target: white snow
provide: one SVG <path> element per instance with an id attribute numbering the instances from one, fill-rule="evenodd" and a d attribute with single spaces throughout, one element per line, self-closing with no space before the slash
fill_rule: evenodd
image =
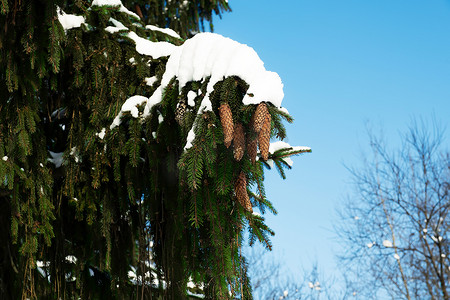
<path id="1" fill-rule="evenodd" d="M 400 256 L 396 253 L 393 255 L 396 260 L 400 260 Z"/>
<path id="2" fill-rule="evenodd" d="M 59 7 L 57 7 L 57 11 L 58 19 L 61 24 L 66 32 L 70 29 L 80 27 L 82 23 L 83 24 L 85 23 L 85 19 L 83 16 L 79 16 L 71 14 L 67 14 Z"/>
<path id="3" fill-rule="evenodd" d="M 156 140 L 156 136 L 157 136 L 156 132 L 152 132 L 153 139 L 154 137 Z"/>
<path id="4" fill-rule="evenodd" d="M 44 167 L 44 166 L 41 162 L 40 165 L 39 163 L 40 167 Z"/>
<path id="5" fill-rule="evenodd" d="M 374 246 L 375 244 L 375 242 L 372 242 L 365 245 L 369 248 L 370 248 Z"/>
<path id="6" fill-rule="evenodd" d="M 288 295 L 288 290 L 285 290 L 283 293 L 284 297 L 287 297 Z"/>
<path id="7" fill-rule="evenodd" d="M 109 21 L 115 26 L 109 26 L 105 28 L 105 30 L 111 33 L 119 32 L 121 30 L 128 30 L 128 28 L 124 26 L 121 22 L 118 21 L 111 17 Z"/>
<path id="8" fill-rule="evenodd" d="M 388 240 L 384 240 L 382 243 L 383 246 L 387 248 L 392 248 L 393 246 L 392 242 Z"/>
<path id="9" fill-rule="evenodd" d="M 269 153 L 273 154 L 275 152 L 282 149 L 288 148 L 292 148 L 288 143 L 281 141 L 276 141 L 278 142 L 270 143 L 269 148 Z"/>
<path id="10" fill-rule="evenodd" d="M 190 280 L 189 282 L 188 280 L 187 287 L 192 289 L 195 288 L 195 284 Z"/>
<path id="11" fill-rule="evenodd" d="M 257 104 L 264 100 L 273 103 L 276 107 L 280 107 L 284 96 L 283 89 L 283 85 L 278 74 L 264 70 L 264 64 L 255 51 L 250 47 L 220 35 L 206 32 L 207 33 L 199 33 L 174 50 L 167 63 L 165 72 L 163 76 L 160 89 L 164 89 L 173 77 L 178 78 L 180 91 L 189 81 L 200 81 L 210 76 L 211 77 L 207 87 L 207 93 L 204 98 L 209 98 L 209 95 L 213 90 L 214 85 L 226 77 L 233 76 L 237 76 L 244 80 L 249 86 L 247 93 L 242 102 L 246 105 L 253 104 Z"/>
<path id="12" fill-rule="evenodd" d="M 119 113 L 115 118 L 110 126 L 110 130 L 117 126 L 121 125 L 121 116 L 122 118 L 124 112 L 130 112 L 130 113 L 134 118 L 138 118 L 139 116 L 139 111 L 137 107 L 138 105 L 142 105 L 149 100 L 148 98 L 143 96 L 137 95 L 136 95 L 127 99 L 122 106 L 121 109 Z"/>
<path id="13" fill-rule="evenodd" d="M 146 83 L 146 85 L 151 86 L 157 81 L 157 77 L 155 76 L 151 76 L 153 77 L 148 77 L 144 79 Z"/>
<path id="14" fill-rule="evenodd" d="M 354 220 L 359 220 L 360 219 L 359 216 L 354 216 Z"/>
<path id="15" fill-rule="evenodd" d="M 129 272 L 128 270 L 128 277 L 133 280 L 134 279 L 135 281 L 136 277 L 136 273 L 135 272 L 130 270 Z"/>
<path id="16" fill-rule="evenodd" d="M 289 114 L 288 110 L 284 107 L 279 107 L 279 109 L 278 110 L 287 114 Z"/>
<path id="17" fill-rule="evenodd" d="M 427 233 L 427 229 L 425 227 L 423 230 L 424 233 Z"/>
<path id="18" fill-rule="evenodd" d="M 76 163 L 81 162 L 81 156 L 80 158 L 79 153 L 76 147 L 72 147 L 70 153 L 71 156 L 73 156 Z"/>
<path id="19" fill-rule="evenodd" d="M 308 284 L 309 288 L 313 289 L 314 288 L 314 284 L 312 282 L 308 282 Z"/>
<path id="20" fill-rule="evenodd" d="M 285 149 L 285 150 L 287 154 L 291 152 L 298 151 L 309 151 L 312 149 L 308 147 L 298 146 L 294 147 L 283 141 L 277 141 L 269 144 L 269 153 L 272 154 L 279 150 Z M 287 156 L 280 159 L 284 160 L 290 167 L 292 167 L 293 163 L 292 159 Z M 266 162 L 273 167 L 273 161 L 269 160 Z"/>
<path id="21" fill-rule="evenodd" d="M 56 168 L 58 168 L 62 165 L 63 159 L 63 152 L 59 152 L 57 153 L 50 151 L 49 152 L 49 153 L 51 157 L 52 158 L 48 158 L 47 160 L 54 164 Z"/>
<path id="22" fill-rule="evenodd" d="M 138 19 L 140 19 L 138 15 L 133 12 L 132 12 L 125 7 L 120 0 L 95 0 L 92 2 L 92 6 L 119 6 L 119 11 L 122 12 L 126 13 Z"/>
<path id="23" fill-rule="evenodd" d="M 287 151 L 287 152 L 296 151 L 310 151 L 311 149 L 310 147 L 300 146 L 296 146 L 294 147 L 283 141 L 277 141 L 269 144 L 269 153 L 273 154 L 274 153 L 279 150 L 284 149 L 288 150 Z"/>
<path id="24" fill-rule="evenodd" d="M 8 160 L 8 156 L 3 156 L 2 159 L 3 161 L 7 161 Z"/>
<path id="25" fill-rule="evenodd" d="M 72 255 L 69 255 L 65 257 L 65 260 L 70 263 L 76 264 L 77 260 L 77 258 L 76 257 Z"/>
<path id="26" fill-rule="evenodd" d="M 195 105 L 195 101 L 194 100 L 197 96 L 197 94 L 193 91 L 189 91 L 187 95 L 188 104 L 187 102 L 187 104 L 192 107 L 196 106 Z"/>
<path id="27" fill-rule="evenodd" d="M 161 123 L 163 122 L 164 118 L 160 113 L 158 116 L 158 122 Z"/>
<path id="28" fill-rule="evenodd" d="M 38 260 L 36 262 L 36 266 L 40 268 L 47 267 L 49 267 L 50 266 L 50 262 L 47 261 L 47 262 L 42 261 Z"/>
<path id="29" fill-rule="evenodd" d="M 103 129 L 99 132 L 95 134 L 97 136 L 101 139 L 103 139 L 105 135 L 106 129 L 107 128 L 101 128 Z"/>
<path id="30" fill-rule="evenodd" d="M 293 160 L 289 157 L 284 157 L 280 159 L 284 160 L 283 161 L 291 167 L 293 166 Z"/>
<path id="31" fill-rule="evenodd" d="M 175 38 L 181 39 L 181 38 L 178 33 L 177 33 L 173 30 L 169 28 L 162 28 L 152 25 L 146 25 L 145 29 L 149 29 L 153 31 L 157 31 L 162 32 L 166 34 Z"/>
<path id="32" fill-rule="evenodd" d="M 192 127 L 190 131 L 188 133 L 186 145 L 185 144 L 184 150 L 186 150 L 192 147 L 192 142 L 194 141 L 195 137 L 194 128 Z"/>
<path id="33" fill-rule="evenodd" d="M 135 42 L 136 46 L 136 51 L 141 54 L 150 56 L 155 59 L 165 56 L 170 56 L 176 48 L 176 46 L 170 43 L 166 42 L 153 42 L 147 39 L 140 37 L 134 32 L 130 32 L 126 35 Z"/>

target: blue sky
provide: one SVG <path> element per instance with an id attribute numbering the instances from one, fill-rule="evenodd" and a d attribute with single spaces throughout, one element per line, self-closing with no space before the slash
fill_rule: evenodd
<path id="1" fill-rule="evenodd" d="M 368 121 L 375 130 L 382 129 L 392 145 L 398 143 L 399 132 L 404 131 L 413 117 L 435 118 L 448 127 L 450 113 L 450 1 L 388 0 L 359 1 L 341 0 L 306 0 L 283 1 L 229 0 L 234 11 L 214 20 L 215 32 L 253 47 L 265 63 L 266 69 L 277 72 L 285 84 L 283 104 L 295 119 L 294 125 L 288 125 L 288 141 L 291 145 L 310 146 L 314 152 L 295 158 L 293 169 L 287 172 L 288 179 L 283 181 L 275 170 L 267 173 L 266 182 L 267 194 L 280 213 L 276 216 L 267 215 L 267 224 L 277 232 L 273 239 L 275 256 L 284 260 L 293 272 L 309 267 L 312 261 L 317 260 L 323 272 L 331 272 L 335 268 L 333 255 L 338 247 L 333 230 L 333 223 L 337 221 L 335 210 L 351 190 L 350 177 L 344 165 L 357 165 L 360 161 L 360 153 L 367 141 L 365 126 Z M 448 142 L 449 127 L 446 133 Z"/>

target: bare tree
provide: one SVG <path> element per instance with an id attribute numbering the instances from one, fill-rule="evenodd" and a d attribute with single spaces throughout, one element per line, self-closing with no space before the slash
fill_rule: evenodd
<path id="1" fill-rule="evenodd" d="M 402 136 L 402 145 L 398 151 L 389 151 L 383 140 L 369 133 L 372 153 L 370 157 L 364 157 L 362 168 L 350 168 L 354 184 L 354 193 L 340 212 L 341 221 L 336 229 L 345 249 L 339 258 L 348 276 L 352 277 L 360 295 L 367 299 L 391 298 L 396 299 L 449 299 L 449 279 L 450 269 L 449 252 L 450 200 L 449 196 L 450 168 L 450 155 L 444 144 L 444 133 L 436 123 L 430 128 L 423 122 L 414 121 L 406 135 Z"/>
<path id="2" fill-rule="evenodd" d="M 248 260 L 249 270 L 254 299 L 269 300 L 286 300 L 290 299 L 307 300 L 328 300 L 349 299 L 353 294 L 353 290 L 348 288 L 347 281 L 338 284 L 335 277 L 329 276 L 319 268 L 318 262 L 313 262 L 310 267 L 297 274 L 292 274 L 281 262 L 282 260 L 272 257 L 263 247 L 251 247 L 246 250 L 246 256 Z"/>

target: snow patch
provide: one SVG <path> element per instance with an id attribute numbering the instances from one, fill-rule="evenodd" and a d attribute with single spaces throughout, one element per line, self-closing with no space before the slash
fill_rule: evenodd
<path id="1" fill-rule="evenodd" d="M 128 30 L 128 28 L 124 26 L 121 22 L 118 21 L 113 18 L 110 18 L 109 22 L 113 23 L 114 26 L 109 26 L 105 28 L 106 31 L 110 33 L 115 33 L 120 31 L 121 30 Z"/>
<path id="2" fill-rule="evenodd" d="M 135 42 L 136 46 L 136 51 L 141 54 L 150 56 L 155 59 L 165 56 L 170 56 L 176 47 L 176 46 L 170 43 L 166 42 L 153 42 L 147 39 L 140 37 L 134 32 L 130 32 L 126 35 Z"/>
<path id="3" fill-rule="evenodd" d="M 281 112 L 286 113 L 284 114 L 289 114 L 288 110 L 284 107 L 280 107 L 277 109 Z"/>
<path id="4" fill-rule="evenodd" d="M 98 133 L 94 134 L 97 136 L 101 139 L 103 139 L 105 135 L 106 129 L 107 128 L 102 128 L 102 130 Z"/>
<path id="5" fill-rule="evenodd" d="M 76 257 L 72 255 L 69 255 L 65 257 L 65 260 L 69 263 L 71 263 L 76 264 L 77 260 L 77 258 Z"/>
<path id="6" fill-rule="evenodd" d="M 178 33 L 177 33 L 173 30 L 169 28 L 162 28 L 152 25 L 146 25 L 145 29 L 149 29 L 153 31 L 158 31 L 170 36 L 175 37 L 173 38 L 181 39 L 181 38 Z"/>
<path id="7" fill-rule="evenodd" d="M 274 164 L 274 161 L 271 159 L 269 159 L 265 162 L 271 167 L 269 168 L 273 168 Z"/>
<path id="8" fill-rule="evenodd" d="M 50 151 L 49 152 L 51 158 L 46 159 L 55 165 L 55 168 L 57 168 L 61 167 L 63 160 L 63 152 L 59 152 L 57 153 Z"/>
<path id="9" fill-rule="evenodd" d="M 122 12 L 123 12 L 136 18 L 140 20 L 139 16 L 133 12 L 129 10 L 124 6 L 120 0 L 95 0 L 92 2 L 92 6 L 119 6 L 119 11 Z"/>
<path id="10" fill-rule="evenodd" d="M 195 105 L 195 101 L 194 101 L 197 96 L 197 94 L 193 91 L 189 91 L 187 95 L 187 100 L 188 100 L 187 104 L 192 107 L 196 106 Z"/>
<path id="11" fill-rule="evenodd" d="M 143 96 L 137 95 L 136 95 L 127 99 L 124 104 L 123 104 L 119 113 L 115 118 L 110 126 L 110 130 L 121 124 L 121 116 L 122 118 L 124 112 L 130 112 L 130 113 L 134 118 L 138 118 L 139 116 L 139 111 L 137 107 L 137 106 L 142 105 L 149 100 L 148 99 L 148 98 Z"/>
<path id="12" fill-rule="evenodd" d="M 195 138 L 194 128 L 191 128 L 191 129 L 188 133 L 186 145 L 185 144 L 184 150 L 186 150 L 192 147 L 192 144 Z"/>
<path id="13" fill-rule="evenodd" d="M 8 160 L 8 156 L 3 156 L 2 159 L 3 161 L 7 161 Z"/>
<path id="14" fill-rule="evenodd" d="M 383 246 L 387 248 L 392 248 L 393 246 L 392 242 L 388 240 L 384 240 L 382 243 Z"/>
<path id="15" fill-rule="evenodd" d="M 57 12 L 58 20 L 61 24 L 65 31 L 66 33 L 68 29 L 77 28 L 81 26 L 81 24 L 85 24 L 85 19 L 83 16 L 79 16 L 71 14 L 67 14 L 59 7 L 57 7 Z"/>
<path id="16" fill-rule="evenodd" d="M 70 153 L 70 155 L 74 157 L 75 162 L 77 163 L 81 162 L 81 158 L 78 151 L 76 147 L 72 147 Z"/>
<path id="17" fill-rule="evenodd" d="M 267 101 L 273 103 L 276 107 L 280 107 L 284 96 L 283 87 L 280 77 L 276 73 L 268 71 L 264 68 L 264 64 L 255 51 L 250 47 L 220 35 L 206 32 L 207 33 L 199 33 L 174 50 L 167 63 L 165 72 L 162 79 L 161 85 L 161 89 L 165 88 L 173 77 L 178 78 L 180 91 L 189 81 L 201 81 L 211 76 L 210 80 L 207 87 L 207 93 L 204 98 L 209 98 L 209 95 L 213 90 L 214 85 L 225 78 L 231 76 L 237 76 L 244 80 L 249 86 L 247 93 L 242 102 L 246 105 L 253 104 L 257 104 L 263 101 Z"/>
<path id="18" fill-rule="evenodd" d="M 286 149 L 289 153 L 289 149 L 291 151 L 310 151 L 311 149 L 310 147 L 302 146 L 292 146 L 287 143 L 283 141 L 277 141 L 269 144 L 269 153 L 273 154 L 274 153 L 279 150 L 284 149 Z"/>
<path id="19" fill-rule="evenodd" d="M 146 85 L 151 86 L 157 81 L 157 77 L 155 76 L 151 77 L 148 77 L 144 79 L 146 83 Z"/>

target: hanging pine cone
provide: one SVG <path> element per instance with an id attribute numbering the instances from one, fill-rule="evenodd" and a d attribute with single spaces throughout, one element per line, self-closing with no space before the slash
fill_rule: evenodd
<path id="1" fill-rule="evenodd" d="M 175 119 L 178 124 L 181 125 L 184 119 L 185 114 L 187 105 L 186 104 L 184 100 L 181 100 L 178 104 L 175 113 Z"/>
<path id="2" fill-rule="evenodd" d="M 227 148 L 230 146 L 233 138 L 233 132 L 234 130 L 232 114 L 231 110 L 228 104 L 227 103 L 223 103 L 219 108 L 219 113 L 224 135 L 224 143 Z"/>
<path id="3" fill-rule="evenodd" d="M 271 121 L 271 117 L 269 113 L 267 112 L 265 120 L 263 125 L 258 135 L 260 153 L 263 160 L 267 160 L 269 151 L 270 141 Z"/>
<path id="4" fill-rule="evenodd" d="M 241 171 L 241 172 L 235 183 L 235 190 L 236 196 L 239 202 L 244 208 L 245 209 L 250 212 L 253 212 L 252 205 L 249 199 L 249 197 L 247 191 L 247 183 L 245 174 Z"/>
<path id="5" fill-rule="evenodd" d="M 253 130 L 257 133 L 259 133 L 264 123 L 266 117 L 268 113 L 267 105 L 263 102 L 261 102 L 257 107 L 254 113 L 253 118 Z"/>
<path id="6" fill-rule="evenodd" d="M 234 128 L 234 136 L 233 140 L 234 148 L 234 157 L 237 161 L 241 160 L 244 154 L 245 148 L 245 138 L 244 129 L 241 123 L 237 123 Z"/>
<path id="7" fill-rule="evenodd" d="M 253 164 L 254 163 L 256 162 L 257 150 L 257 146 L 258 142 L 257 138 L 256 138 L 249 140 L 247 146 L 247 153 Z"/>

